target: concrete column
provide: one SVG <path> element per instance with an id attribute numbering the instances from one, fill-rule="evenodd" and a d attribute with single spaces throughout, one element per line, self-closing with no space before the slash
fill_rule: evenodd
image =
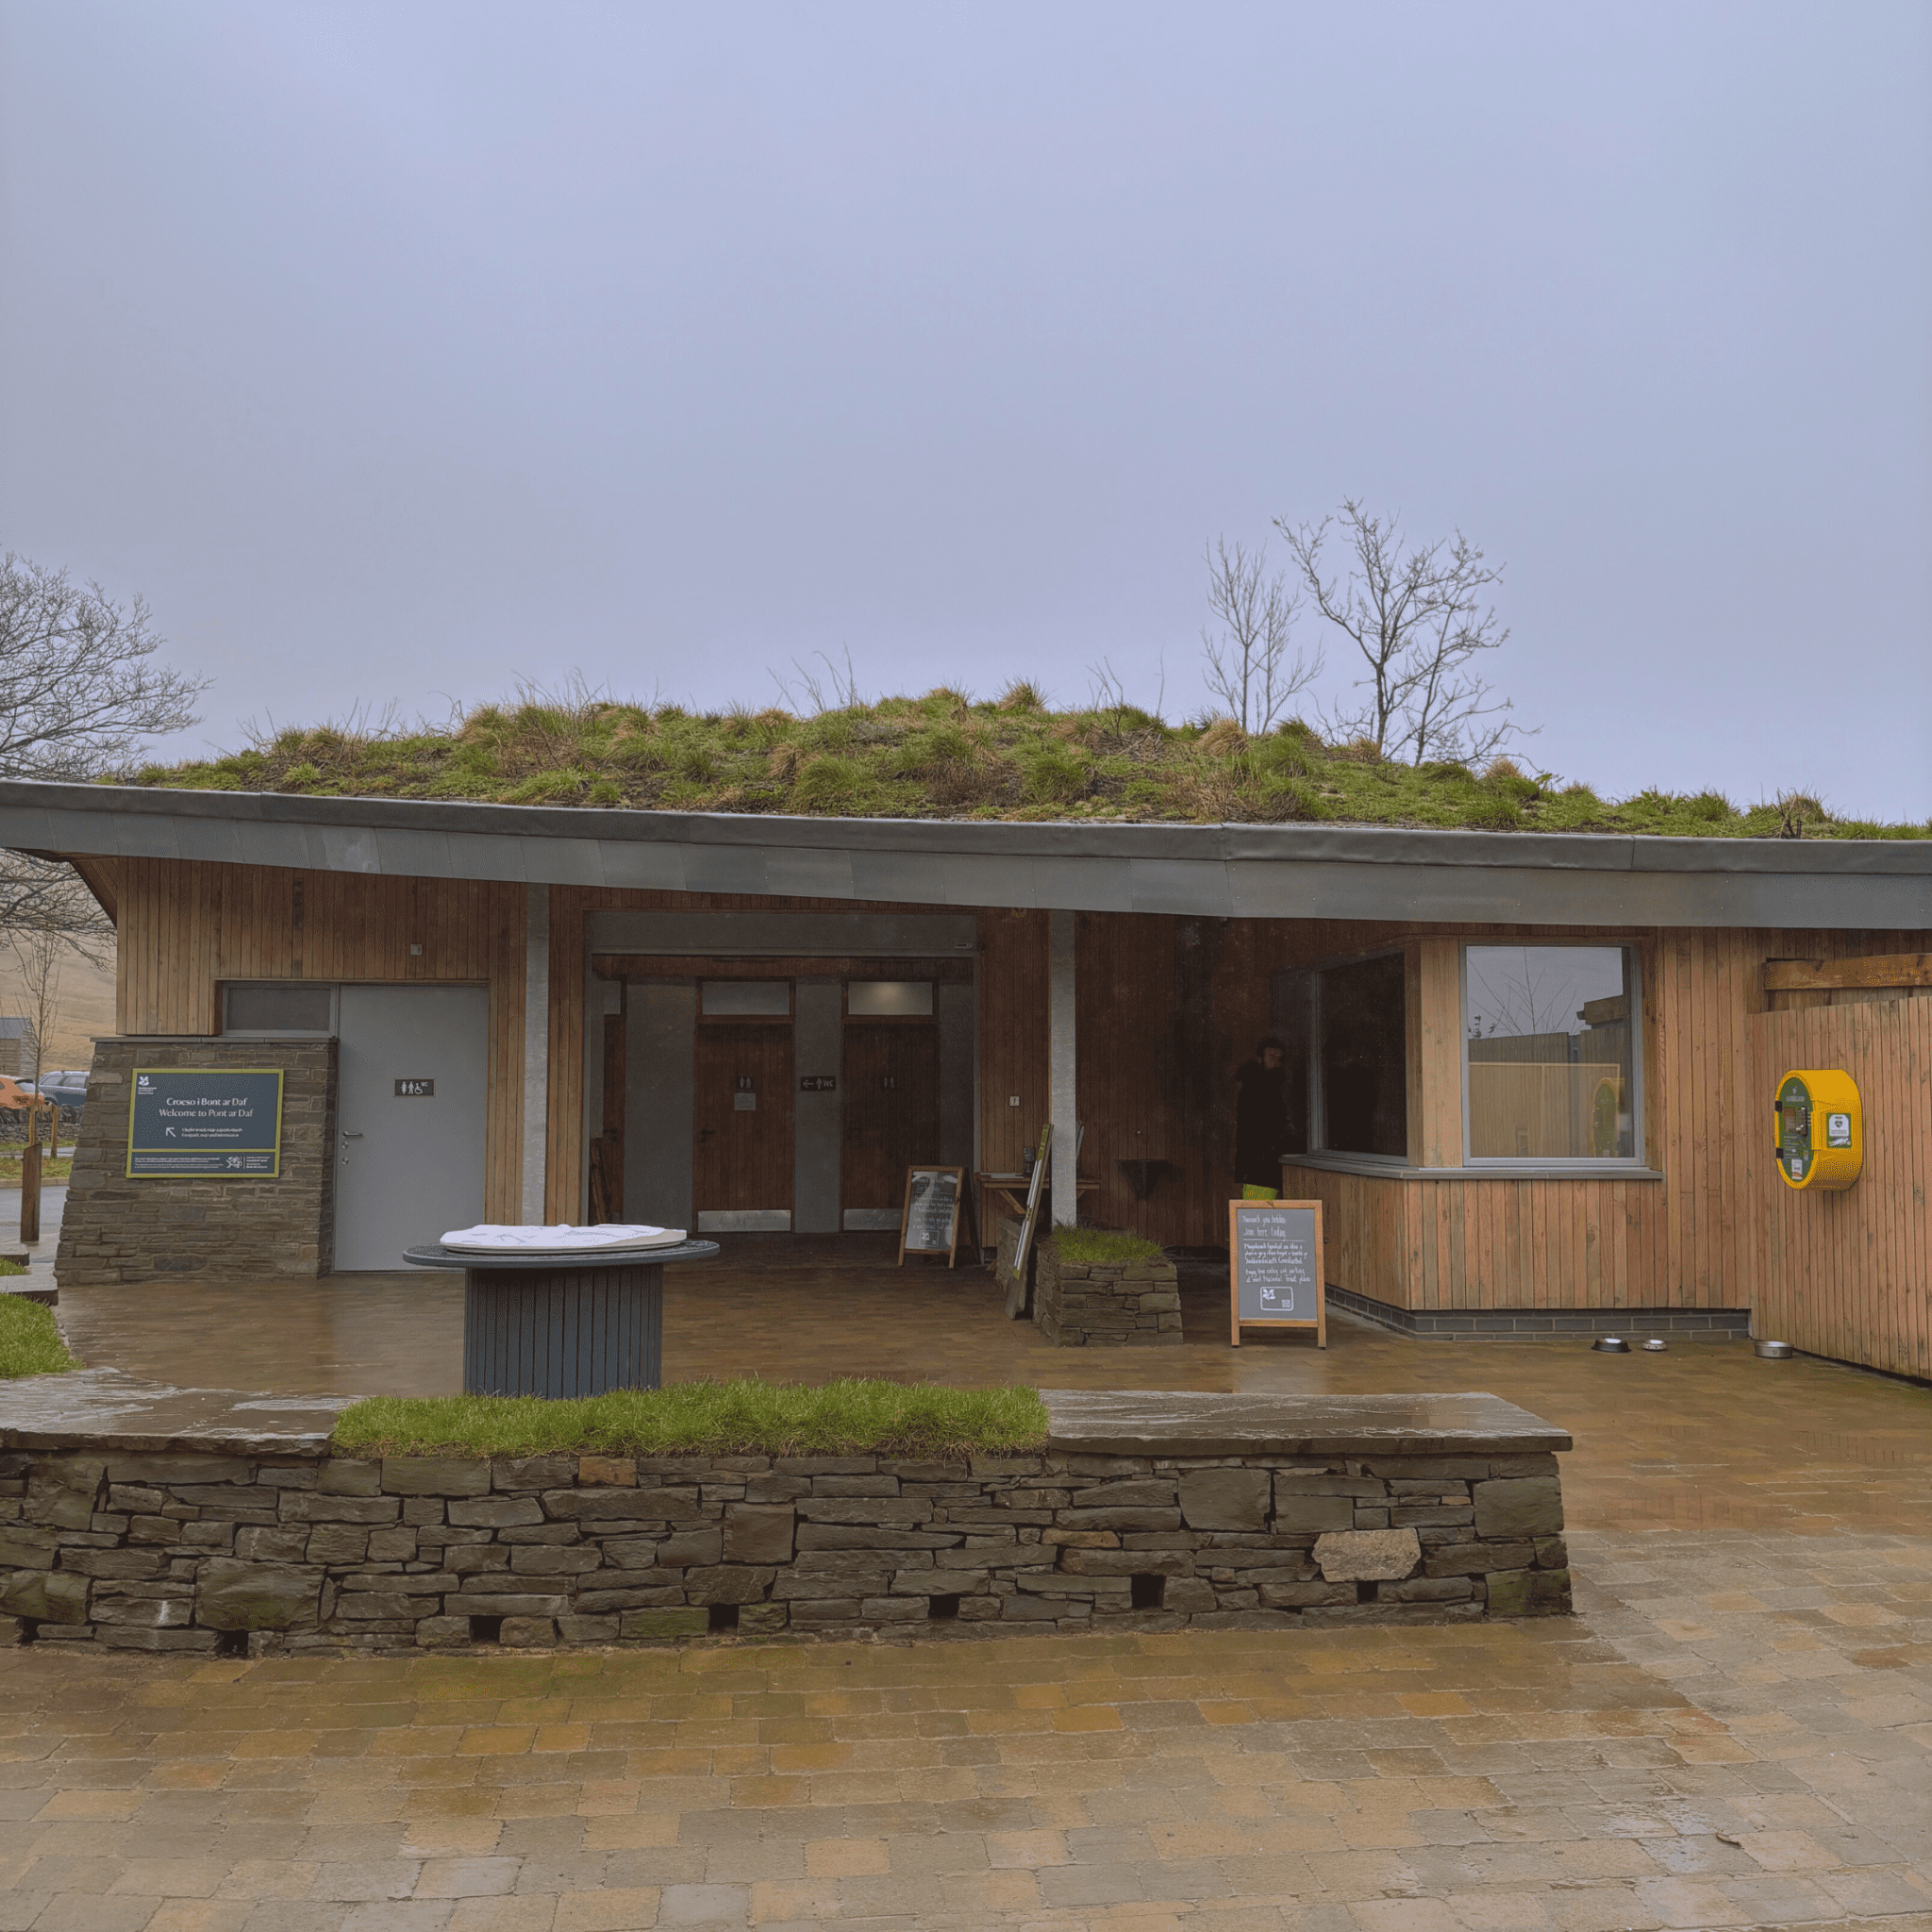
<path id="1" fill-rule="evenodd" d="M 841 1180 L 842 1143 L 842 1041 L 843 1004 L 842 980 L 801 978 L 794 982 L 794 1081 L 830 1076 L 837 1084 L 830 1091 L 799 1091 L 790 1097 L 793 1108 L 794 1157 L 793 1230 L 798 1233 L 841 1231 Z"/>
<path id="2" fill-rule="evenodd" d="M 548 1131 L 550 943 L 549 893 L 547 886 L 527 886 L 524 1026 L 523 1148 L 520 1222 L 527 1225 L 546 1224 L 547 1135 Z"/>
<path id="3" fill-rule="evenodd" d="M 632 985 L 627 1002 L 625 1152 L 625 1212 L 626 1223 L 693 1228 L 695 1050 L 698 991 L 693 981 L 680 984 Z"/>
<path id="4" fill-rule="evenodd" d="M 1048 974 L 1049 1040 L 1049 1115 L 1054 1130 L 1051 1156 L 1051 1217 L 1054 1225 L 1075 1225 L 1078 1214 L 1075 1019 L 1075 912 L 1057 909 L 1049 913 Z"/>

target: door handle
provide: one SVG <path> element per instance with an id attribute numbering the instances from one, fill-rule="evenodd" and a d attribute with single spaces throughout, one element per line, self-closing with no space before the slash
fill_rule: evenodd
<path id="1" fill-rule="evenodd" d="M 342 1130 L 341 1137 L 344 1141 L 354 1139 L 364 1138 L 363 1133 Z"/>

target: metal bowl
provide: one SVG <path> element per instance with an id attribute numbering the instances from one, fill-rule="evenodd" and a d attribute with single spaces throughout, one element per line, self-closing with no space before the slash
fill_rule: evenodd
<path id="1" fill-rule="evenodd" d="M 1630 1353 L 1629 1343 L 1622 1338 L 1613 1336 L 1603 1336 L 1591 1343 L 1593 1352 L 1613 1353 Z"/>
<path id="2" fill-rule="evenodd" d="M 1775 1340 L 1755 1340 L 1753 1345 L 1755 1354 L 1761 1358 L 1772 1359 L 1788 1359 L 1794 1354 L 1793 1346 L 1787 1341 Z"/>
<path id="3" fill-rule="evenodd" d="M 1666 1352 L 1667 1344 L 1661 1338 L 1652 1338 L 1643 1342 L 1642 1347 L 1645 1352 Z"/>

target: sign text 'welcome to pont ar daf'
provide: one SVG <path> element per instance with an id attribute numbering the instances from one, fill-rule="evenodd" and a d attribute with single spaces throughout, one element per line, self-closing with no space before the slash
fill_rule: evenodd
<path id="1" fill-rule="evenodd" d="M 134 1069 L 126 1173 L 129 1177 L 258 1177 L 278 1175 L 283 1079 L 280 1069 L 163 1068 Z"/>

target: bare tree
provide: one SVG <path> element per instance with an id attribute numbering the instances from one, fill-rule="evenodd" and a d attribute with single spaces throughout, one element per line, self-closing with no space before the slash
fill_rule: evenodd
<path id="1" fill-rule="evenodd" d="M 1252 553 L 1238 541 L 1231 548 L 1223 537 L 1205 552 L 1209 575 L 1208 604 L 1222 625 L 1220 637 L 1205 626 L 1201 638 L 1208 667 L 1204 679 L 1210 692 L 1222 699 L 1245 732 L 1270 731 L 1288 701 L 1320 675 L 1324 667 L 1319 650 L 1312 665 L 1298 651 L 1291 663 L 1286 658 L 1294 622 L 1303 603 L 1299 593 L 1291 591 L 1284 574 L 1268 574 L 1265 545 Z"/>
<path id="2" fill-rule="evenodd" d="M 58 1020 L 60 986 L 65 947 L 60 934 L 43 928 L 30 927 L 14 932 L 8 944 L 18 966 L 31 1036 L 32 1066 L 22 1076 L 38 1081 L 43 1070 L 50 1040 Z"/>
<path id="3" fill-rule="evenodd" d="M 163 641 L 151 628 L 147 608 L 138 596 L 125 606 L 114 604 L 97 583 L 76 589 L 65 572 L 50 571 L 8 553 L 0 563 L 0 774 L 56 779 L 87 779 L 127 760 L 146 738 L 196 723 L 191 706 L 208 683 L 149 662 Z"/>
<path id="4" fill-rule="evenodd" d="M 114 940 L 115 925 L 75 873 L 65 863 L 21 851 L 0 851 L 0 934 L 15 944 L 26 934 L 51 934 L 63 945 L 99 962 Z"/>
<path id="5" fill-rule="evenodd" d="M 0 775 L 61 780 L 91 779 L 132 758 L 148 737 L 195 723 L 192 704 L 208 684 L 150 661 L 164 641 L 153 629 L 146 606 L 138 596 L 125 606 L 114 603 L 97 583 L 75 587 L 67 575 L 8 553 L 0 561 Z M 32 854 L 0 852 L 0 932 L 17 948 L 44 940 L 97 957 L 114 934 L 111 923 L 70 867 Z"/>
<path id="6" fill-rule="evenodd" d="M 1345 500 L 1338 516 L 1297 525 L 1275 520 L 1317 611 L 1352 640 L 1369 671 L 1357 684 L 1368 699 L 1357 710 L 1340 709 L 1326 721 L 1334 736 L 1370 738 L 1378 751 L 1419 764 L 1433 758 L 1485 761 L 1513 736 L 1527 735 L 1507 715 L 1513 708 L 1474 668 L 1484 653 L 1497 651 L 1509 637 L 1485 595 L 1504 575 L 1461 532 L 1425 546 L 1409 546 L 1396 519 L 1370 515 L 1359 500 Z M 1323 554 L 1330 529 L 1338 523 L 1350 558 L 1345 580 L 1323 575 Z"/>

